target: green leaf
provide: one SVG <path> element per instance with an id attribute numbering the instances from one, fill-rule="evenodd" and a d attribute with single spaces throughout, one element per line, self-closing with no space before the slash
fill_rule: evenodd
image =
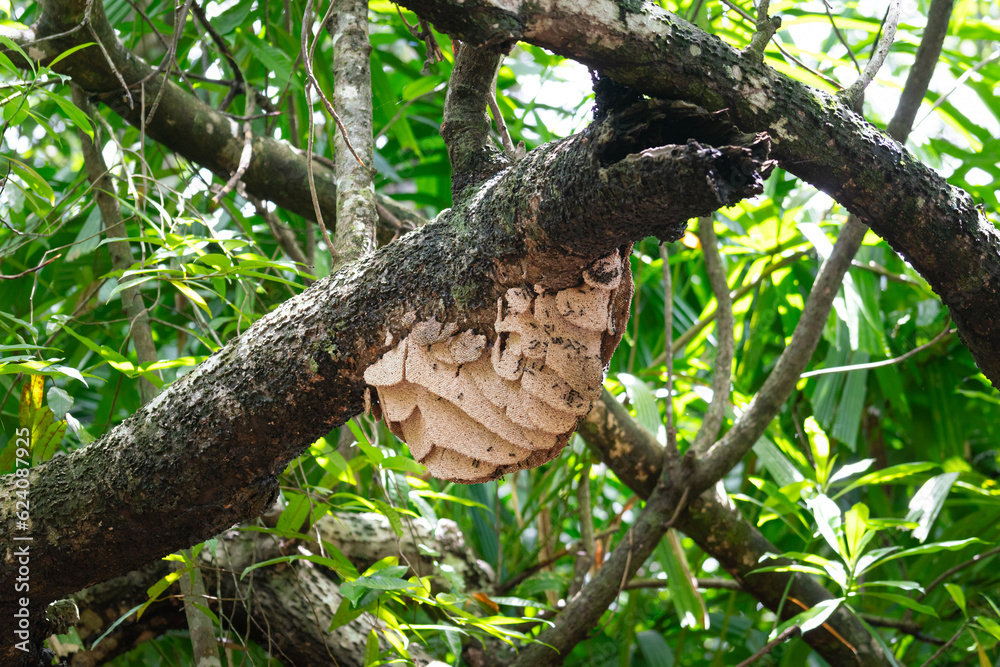
<path id="1" fill-rule="evenodd" d="M 999 624 L 991 618 L 986 616 L 978 616 L 976 619 L 977 623 L 986 631 L 996 639 L 1000 641 L 1000 624 Z"/>
<path id="2" fill-rule="evenodd" d="M 368 634 L 366 643 L 366 647 L 364 657 L 364 665 L 367 667 L 374 665 L 378 662 L 379 648 L 378 635 L 373 627 Z"/>
<path id="3" fill-rule="evenodd" d="M 51 204 L 55 203 L 55 195 L 53 190 L 46 179 L 39 174 L 32 168 L 26 164 L 18 160 L 8 157 L 6 157 L 14 171 L 28 186 L 34 193 L 41 196 Z M 15 103 L 9 103 L 5 108 L 4 115 L 6 119 L 6 111 L 7 107 Z M 17 124 L 12 121 L 11 124 Z"/>
<path id="4" fill-rule="evenodd" d="M 402 91 L 402 96 L 403 100 L 408 101 L 426 94 L 432 91 L 439 86 L 443 82 L 437 77 L 422 77 L 403 86 Z"/>
<path id="5" fill-rule="evenodd" d="M 440 500 L 456 503 L 464 506 L 478 508 L 491 513 L 491 509 L 483 504 L 470 499 L 463 498 L 449 494 L 434 491 L 425 489 L 418 489 L 409 491 L 409 495 L 414 495 L 424 498 Z"/>
<path id="6" fill-rule="evenodd" d="M 860 556 L 862 541 L 868 529 L 868 524 L 869 510 L 867 506 L 861 503 L 857 503 L 844 515 L 844 525 L 847 545 L 850 557 L 854 562 Z"/>
<path id="7" fill-rule="evenodd" d="M 334 615 L 328 628 L 328 632 L 332 632 L 333 630 L 349 623 L 365 613 L 366 609 L 353 609 L 349 599 L 342 598 L 335 614 Z"/>
<path id="8" fill-rule="evenodd" d="M 0 43 L 18 53 L 28 65 L 34 74 L 36 72 L 34 64 L 34 59 L 30 58 L 22 49 L 22 48 L 5 34 L 0 33 Z"/>
<path id="9" fill-rule="evenodd" d="M 853 490 L 867 485 L 893 483 L 898 483 L 920 473 L 940 467 L 936 464 L 927 462 L 915 462 L 896 465 L 865 475 L 851 483 L 834 496 L 834 500 Z"/>
<path id="10" fill-rule="evenodd" d="M 652 630 L 645 630 L 636 634 L 636 640 L 645 662 L 650 667 L 673 667 L 674 663 L 674 652 L 668 644 L 660 632 Z"/>
<path id="11" fill-rule="evenodd" d="M 417 588 L 419 584 L 395 577 L 388 577 L 376 575 L 365 577 L 360 577 L 350 582 L 345 582 L 340 585 L 340 593 L 355 604 L 368 589 L 381 592 L 403 590 Z"/>
<path id="12" fill-rule="evenodd" d="M 952 583 L 946 583 L 943 585 L 955 603 L 966 617 L 968 616 L 966 605 L 966 601 L 964 593 L 961 587 Z"/>
<path id="13" fill-rule="evenodd" d="M 352 419 L 347 422 L 347 426 L 355 437 L 359 447 L 370 460 L 376 465 L 381 465 L 385 458 L 381 451 L 370 443 L 367 437 L 355 419 Z"/>
<path id="14" fill-rule="evenodd" d="M 47 90 L 43 89 L 49 98 L 58 105 L 60 109 L 69 121 L 79 129 L 90 137 L 92 142 L 94 139 L 94 133 L 93 124 L 90 118 L 71 101 L 59 95 Z M 61 55 L 48 66 L 51 67 L 59 60 L 86 46 L 86 44 L 81 46 L 75 47 Z"/>
<path id="15" fill-rule="evenodd" d="M 871 598 L 873 597 L 890 601 L 917 612 L 932 616 L 936 618 L 937 614 L 933 608 L 920 603 L 905 596 L 891 593 L 866 591 L 865 596 Z"/>
<path id="16" fill-rule="evenodd" d="M 346 559 L 340 551 L 334 551 L 340 558 L 335 558 L 325 557 L 313 554 L 292 554 L 268 560 L 255 563 L 244 569 L 240 576 L 241 580 L 249 573 L 257 569 L 280 563 L 289 563 L 299 560 L 304 560 L 328 567 L 340 576 L 345 579 L 353 574 L 356 574 L 356 570 L 348 563 L 346 568 L 344 562 Z M 324 543 L 328 550 L 331 545 Z"/>
<path id="17" fill-rule="evenodd" d="M 816 473 L 816 478 L 820 485 L 825 488 L 828 479 L 830 451 L 829 439 L 826 434 L 814 418 L 810 417 L 805 420 L 804 427 L 807 434 L 811 452 L 815 463 Z"/>
<path id="18" fill-rule="evenodd" d="M 870 566 L 863 569 L 859 574 L 861 574 L 875 567 L 879 566 L 896 559 L 909 556 L 936 553 L 943 550 L 956 551 L 963 549 L 973 544 L 981 544 L 986 543 L 977 538 L 968 538 L 966 539 L 933 543 L 896 552 L 884 558 L 878 559 L 878 561 Z"/>
<path id="19" fill-rule="evenodd" d="M 761 463 L 772 476 L 781 488 L 804 480 L 803 475 L 789 459 L 766 437 L 762 435 L 753 446 L 753 450 L 757 455 Z"/>
<path id="20" fill-rule="evenodd" d="M 105 632 L 98 637 L 90 647 L 91 651 L 95 648 L 124 621 L 134 614 L 145 608 L 148 604 L 148 602 L 136 606 L 126 612 L 110 625 Z"/>
<path id="21" fill-rule="evenodd" d="M 167 280 L 193 303 L 204 310 L 210 317 L 212 315 L 211 311 L 204 299 L 201 296 L 185 283 L 177 280 Z"/>
<path id="22" fill-rule="evenodd" d="M 834 551 L 845 561 L 849 560 L 849 556 L 846 552 L 845 546 L 837 536 L 841 522 L 840 511 L 836 504 L 827 496 L 821 494 L 806 500 L 807 505 L 816 520 L 816 526 L 820 534 Z"/>
<path id="23" fill-rule="evenodd" d="M 294 491 L 284 491 L 286 506 L 279 518 L 276 528 L 283 531 L 299 532 L 309 517 L 310 507 L 311 507 L 309 498 L 305 495 Z"/>
<path id="24" fill-rule="evenodd" d="M 652 435 L 659 440 L 662 422 L 655 398 L 647 384 L 640 379 L 628 373 L 619 373 L 616 378 L 625 388 L 633 408 L 636 413 L 636 421 Z"/>
<path id="25" fill-rule="evenodd" d="M 800 613 L 783 623 L 773 630 L 769 636 L 769 640 L 775 638 L 794 625 L 798 625 L 803 634 L 808 631 L 821 626 L 833 614 L 843 601 L 842 597 L 822 601 L 811 608 Z"/>
<path id="26" fill-rule="evenodd" d="M 378 508 L 379 513 L 387 518 L 393 530 L 397 537 L 402 537 L 403 533 L 402 522 L 398 511 L 387 503 L 379 499 L 372 499 L 373 504 Z"/>
<path id="27" fill-rule="evenodd" d="M 954 482 L 959 478 L 959 472 L 949 472 L 934 477 L 927 481 L 914 496 L 909 503 L 909 511 L 906 516 L 906 521 L 918 521 L 918 526 L 913 532 L 913 537 L 922 542 L 926 540 L 933 524 L 941 510 Z"/>
<path id="28" fill-rule="evenodd" d="M 230 34 L 238 27 L 243 26 L 248 24 L 247 20 L 251 12 L 254 7 L 254 3 L 245 1 L 237 3 L 218 16 L 212 19 L 212 26 L 219 34 L 225 36 Z"/>
<path id="29" fill-rule="evenodd" d="M 685 553 L 675 530 L 669 529 L 666 536 L 668 548 L 664 552 L 663 564 L 665 569 L 672 602 L 680 620 L 681 626 L 696 629 L 708 629 L 709 625 L 708 613 L 702 596 L 697 589 L 697 583 L 691 572 Z"/>

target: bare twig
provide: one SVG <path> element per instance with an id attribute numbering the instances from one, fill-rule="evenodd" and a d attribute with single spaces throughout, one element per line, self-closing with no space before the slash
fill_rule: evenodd
<path id="1" fill-rule="evenodd" d="M 742 586 L 736 581 L 731 579 L 717 578 L 696 578 L 697 589 L 724 589 L 736 591 L 743 591 Z M 626 584 L 625 590 L 647 588 L 663 588 L 669 585 L 668 579 L 634 579 Z"/>
<path id="2" fill-rule="evenodd" d="M 669 260 L 669 250 L 667 244 L 661 244 L 659 248 L 662 264 L 664 288 L 664 320 L 665 350 L 671 350 L 673 338 L 673 300 L 672 275 Z M 673 410 L 673 355 L 668 353 L 665 357 L 666 372 L 665 387 L 666 391 L 665 414 L 665 428 L 667 436 L 667 446 L 676 453 L 677 449 Z M 632 350 L 638 345 L 633 340 Z"/>
<path id="3" fill-rule="evenodd" d="M 79 135 L 81 140 L 84 163 L 104 225 L 105 235 L 110 239 L 121 239 L 107 244 L 114 269 L 121 271 L 129 269 L 133 263 L 132 248 L 126 239 L 128 235 L 118 201 L 114 194 L 114 188 L 107 176 L 109 171 L 100 150 L 87 134 L 80 131 Z M 139 364 L 157 362 L 158 354 L 152 337 L 149 316 L 139 287 L 128 287 L 121 290 L 122 306 L 130 322 L 129 334 L 136 351 Z M 73 102 L 92 118 L 93 110 L 83 91 L 75 84 L 72 89 Z M 158 388 L 145 378 L 140 378 L 139 391 L 142 402 L 147 403 L 158 394 Z"/>
<path id="4" fill-rule="evenodd" d="M 767 265 L 756 278 L 731 292 L 730 297 L 733 302 L 738 301 L 751 291 L 765 279 L 776 271 L 794 264 L 813 253 L 813 250 L 797 252 L 777 262 Z M 718 309 L 716 308 L 694 324 L 673 342 L 671 353 L 675 355 L 685 348 L 696 336 L 718 316 Z M 665 352 L 655 358 L 651 364 L 654 366 L 665 362 L 667 356 Z"/>
<path id="5" fill-rule="evenodd" d="M 749 667 L 766 655 L 779 645 L 783 643 L 788 639 L 800 633 L 800 626 L 794 625 L 785 630 L 774 639 L 768 643 L 748 659 L 738 664 L 737 667 Z"/>
<path id="6" fill-rule="evenodd" d="M 755 23 L 756 30 L 749 45 L 743 51 L 743 55 L 759 63 L 763 62 L 764 51 L 767 44 L 781 25 L 781 17 L 768 17 L 769 0 L 761 0 L 757 10 L 757 17 Z"/>
<path id="7" fill-rule="evenodd" d="M 162 74 L 162 78 L 156 95 L 145 120 L 146 125 L 151 122 L 167 86 L 169 74 L 175 63 L 176 53 L 180 38 L 182 34 L 187 15 L 193 0 L 186 0 L 175 16 L 174 32 L 168 49 L 159 66 L 144 79 L 137 83 L 144 84 L 145 80 L 153 78 L 158 74 Z"/>
<path id="8" fill-rule="evenodd" d="M 998 546 L 976 555 L 969 559 L 947 570 L 941 574 L 930 584 L 925 589 L 917 599 L 919 601 L 923 599 L 936 587 L 956 573 L 968 567 L 983 561 L 983 560 L 1000 553 L 1000 546 Z"/>
<path id="9" fill-rule="evenodd" d="M 25 270 L 17 274 L 8 275 L 0 274 L 0 280 L 13 280 L 18 279 L 38 271 L 63 255 L 60 253 L 42 262 L 36 266 Z"/>
<path id="10" fill-rule="evenodd" d="M 941 53 L 944 38 L 947 33 L 954 0 L 933 0 L 928 10 L 926 27 L 905 84 L 893 118 L 886 129 L 897 141 L 904 142 L 912 127 L 916 114 L 922 103 Z M 969 75 L 982 65 L 978 65 L 962 76 Z M 1000 56 L 1000 49 L 989 58 Z M 935 104 L 942 102 L 947 94 L 937 100 Z M 955 84 L 960 85 L 961 77 Z M 934 111 L 933 105 L 928 114 Z"/>
<path id="11" fill-rule="evenodd" d="M 948 325 L 930 341 L 899 356 L 894 358 L 867 363 L 833 367 L 814 370 L 801 374 L 800 378 L 806 378 L 825 374 L 847 372 L 858 370 L 866 370 L 898 364 L 905 360 L 934 345 L 947 336 L 956 332 L 958 330 L 952 328 Z"/>
<path id="12" fill-rule="evenodd" d="M 900 13 L 900 0 L 891 0 L 883 24 L 881 37 L 873 53 L 864 70 L 855 82 L 839 93 L 847 105 L 853 107 L 860 98 L 864 91 L 871 82 L 885 61 L 896 34 Z"/>
<path id="13" fill-rule="evenodd" d="M 213 196 L 212 201 L 216 204 L 234 188 L 243 176 L 249 165 L 252 155 L 252 141 L 253 137 L 251 119 L 253 115 L 255 100 L 252 94 L 245 95 L 246 105 L 245 109 L 246 113 L 243 124 L 244 138 L 244 144 L 237 168 L 223 187 Z"/>
<path id="14" fill-rule="evenodd" d="M 586 460 L 581 469 L 578 480 L 577 494 L 578 514 L 580 521 L 580 541 L 582 549 L 578 551 L 576 560 L 574 564 L 574 573 L 569 587 L 567 596 L 571 598 L 582 589 L 587 576 L 594 564 L 596 551 L 595 549 L 594 530 L 590 488 L 591 463 L 588 454 Z"/>
<path id="15" fill-rule="evenodd" d="M 838 39 L 845 48 L 850 58 L 859 74 L 861 73 L 861 69 L 854 55 L 853 51 L 841 32 L 832 14 L 830 4 L 828 0 L 823 0 L 824 7 L 832 28 Z"/>
<path id="16" fill-rule="evenodd" d="M 921 667 L 931 667 L 937 664 L 937 659 L 947 651 L 961 636 L 965 632 L 966 628 L 964 622 L 961 627 L 950 637 L 948 641 L 943 644 Z"/>
<path id="17" fill-rule="evenodd" d="M 729 397 L 731 369 L 734 352 L 734 318 L 726 271 L 722 264 L 717 238 L 714 229 L 714 219 L 710 216 L 698 218 L 698 235 L 701 243 L 706 270 L 712 290 L 716 297 L 718 318 L 716 329 L 717 350 L 715 359 L 712 388 L 713 396 L 694 440 L 693 448 L 697 455 L 702 454 L 713 443 L 722 423 Z"/>
<path id="18" fill-rule="evenodd" d="M 861 614 L 860 617 L 868 624 L 874 626 L 894 629 L 910 635 L 922 642 L 940 646 L 944 644 L 945 640 L 923 634 L 923 627 L 918 624 L 899 619 L 876 616 L 868 614 Z"/>
<path id="19" fill-rule="evenodd" d="M 499 72 L 502 67 L 502 59 L 499 64 L 493 80 L 492 90 L 487 98 L 488 104 L 494 120 L 495 125 L 505 151 L 511 159 L 516 161 L 518 157 L 516 153 L 516 149 L 513 143 L 499 107 L 497 101 L 496 91 L 497 87 Z"/>
<path id="20" fill-rule="evenodd" d="M 837 81 L 812 68 L 782 47 L 780 43 L 774 41 L 774 45 L 782 55 L 802 69 L 809 72 L 838 90 L 843 88 Z M 741 7 L 731 0 L 722 0 L 720 1 L 752 24 L 756 25 L 756 20 L 752 17 Z M 767 42 L 764 45 L 766 49 Z"/>
<path id="21" fill-rule="evenodd" d="M 409 23 L 403 15 L 401 8 L 397 4 L 397 12 L 400 18 L 414 37 L 425 42 L 426 52 L 426 56 L 423 69 L 425 73 L 429 70 L 430 65 L 444 60 L 444 56 L 434 36 L 429 22 L 423 19 L 419 19 L 418 25 L 413 25 Z"/>
<path id="22" fill-rule="evenodd" d="M 347 148 L 360 164 L 365 164 L 355 151 L 347 134 L 347 130 L 332 104 L 326 96 L 315 77 L 313 69 L 313 59 L 315 48 L 318 38 L 309 45 L 309 36 L 311 32 L 313 17 L 313 0 L 308 0 L 303 14 L 303 19 L 301 43 L 302 48 L 300 56 L 303 62 L 307 76 L 307 91 L 310 84 L 316 90 L 325 108 L 339 129 Z M 322 21 L 323 26 L 327 23 L 331 15 L 335 3 L 332 2 Z"/>

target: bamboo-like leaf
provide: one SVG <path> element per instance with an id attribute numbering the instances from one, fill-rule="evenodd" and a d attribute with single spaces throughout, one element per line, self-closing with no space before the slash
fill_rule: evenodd
<path id="1" fill-rule="evenodd" d="M 949 472 L 934 477 L 927 481 L 914 496 L 909 503 L 909 511 L 905 520 L 918 522 L 918 527 L 913 531 L 913 535 L 918 541 L 923 542 L 927 539 L 931 528 L 941 510 L 954 482 L 958 479 L 959 474 L 955 472 Z"/>

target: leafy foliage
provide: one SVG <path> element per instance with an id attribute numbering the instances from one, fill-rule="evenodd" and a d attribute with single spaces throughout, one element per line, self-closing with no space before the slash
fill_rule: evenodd
<path id="1" fill-rule="evenodd" d="M 220 181 L 158 145 L 105 109 L 93 118 L 70 101 L 69 81 L 46 66 L 24 71 L 0 53 L 4 153 L 0 157 L 0 266 L 6 280 L 0 280 L 0 473 L 16 469 L 18 427 L 33 431 L 32 465 L 86 445 L 139 408 L 138 379 L 167 386 L 282 302 L 329 272 L 329 259 L 311 222 L 238 193 L 215 200 Z M 796 617 L 803 629 L 821 625 L 840 603 L 867 621 L 901 664 L 923 664 L 949 637 L 948 662 L 996 661 L 1000 631 L 995 569 L 989 559 L 1000 542 L 1000 398 L 949 329 L 948 315 L 927 285 L 886 243 L 869 233 L 846 280 L 810 368 L 833 371 L 801 379 L 796 392 L 749 457 L 724 480 L 728 490 L 786 560 L 759 566 L 814 574 L 832 582 L 837 600 Z M 458 576 L 444 593 L 391 556 L 361 572 L 330 543 L 324 556 L 290 556 L 254 565 L 255 569 L 306 558 L 336 575 L 344 598 L 333 623 L 374 612 L 387 624 L 386 640 L 402 655 L 413 640 L 455 665 L 464 642 L 525 642 L 570 591 L 585 520 L 593 522 L 595 565 L 621 540 L 636 514 L 636 496 L 576 439 L 554 463 L 471 488 L 431 480 L 384 425 L 361 417 L 313 444 L 283 475 L 284 515 L 273 532 L 300 539 L 319 518 L 332 511 L 358 510 L 383 514 L 397 535 L 410 517 L 456 520 L 474 554 L 497 569 L 495 590 L 470 590 Z M 273 4 L 238 0 L 201 3 L 219 40 L 213 40 L 193 14 L 175 32 L 175 5 L 107 0 L 104 8 L 126 46 L 152 63 L 160 62 L 173 39 L 183 86 L 239 120 L 249 109 L 238 79 L 257 96 L 254 132 L 305 147 L 310 114 L 316 119 L 314 151 L 329 156 L 335 127 L 315 99 L 306 99 L 299 53 L 304 0 Z M 714 220 L 736 319 L 732 398 L 725 427 L 747 406 L 787 344 L 819 267 L 847 213 L 828 197 L 778 169 L 761 197 L 719 212 Z M 716 307 L 697 238 L 690 234 L 663 256 L 652 238 L 637 244 L 631 261 L 637 289 L 627 335 L 611 364 L 606 384 L 660 442 L 665 442 L 665 401 L 670 399 L 680 447 L 691 444 L 711 399 L 710 382 L 718 343 L 712 324 Z M 626 588 L 594 633 L 566 658 L 574 665 L 724 665 L 744 660 L 785 627 L 747 594 L 718 585 L 719 562 L 674 531 L 643 568 L 661 587 Z M 450 205 L 450 167 L 439 131 L 445 86 L 453 63 L 450 39 L 433 32 L 445 59 L 433 63 L 412 30 L 418 18 L 383 0 L 370 2 L 377 189 L 428 217 Z M 993 3 L 959 2 L 935 79 L 907 147 L 971 194 L 997 220 L 1000 140 L 1000 14 Z M 783 1 L 770 6 L 784 21 L 765 57 L 774 68 L 823 89 L 851 82 L 880 34 L 881 8 L 852 0 L 824 5 Z M 514 139 L 530 148 L 578 129 L 588 120 L 587 72 L 538 48 L 521 45 L 508 57 L 498 76 L 498 104 Z M 136 262 L 126 270 L 113 268 L 99 210 L 82 166 L 81 134 L 96 138 L 110 170 Z M 921 36 L 923 0 L 905 17 L 891 56 L 866 97 L 865 117 L 884 127 Z M 741 47 L 753 34 L 752 5 L 695 2 L 661 4 Z M 137 286 L 146 301 L 158 360 L 141 364 L 129 342 L 131 321 L 122 315 L 122 289 Z M 190 647 L 169 635 L 118 660 L 121 665 L 190 661 Z M 313 66 L 325 96 L 332 97 L 330 39 L 320 39 Z M 32 23 L 37 5 L 0 2 L 6 28 Z M 794 638 L 766 664 L 806 665 L 809 646 Z M 288 228 L 309 261 L 304 266 L 289 258 L 273 229 Z M 664 271 L 672 277 L 673 329 L 664 332 Z M 367 639 L 367 664 L 386 659 L 374 634 Z M 898 363 L 848 370 L 841 367 L 893 359 L 927 345 Z M 665 391 L 666 356 L 673 357 L 675 394 Z M 245 656 L 253 665 L 267 662 L 256 646 Z M 154 599 L 180 574 L 150 589 Z"/>

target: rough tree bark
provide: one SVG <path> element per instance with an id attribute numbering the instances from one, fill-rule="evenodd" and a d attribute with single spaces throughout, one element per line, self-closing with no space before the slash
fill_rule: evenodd
<path id="1" fill-rule="evenodd" d="M 672 126 L 669 106 L 657 106 L 658 123 L 645 117 L 611 118 L 582 134 L 538 148 L 430 224 L 310 288 L 270 314 L 94 444 L 33 469 L 29 477 L 33 505 L 32 606 L 37 619 L 47 603 L 83 587 L 135 569 L 150 560 L 201 541 L 270 507 L 277 490 L 276 475 L 309 444 L 362 409 L 363 371 L 418 321 L 434 317 L 495 337 L 496 298 L 509 287 L 526 281 L 555 288 L 578 284 L 583 267 L 614 250 L 644 236 L 679 237 L 688 219 L 761 191 L 761 169 L 767 170 L 766 141 L 752 138 L 749 147 L 711 147 L 695 143 L 663 148 L 666 127 Z M 16 480 L 7 476 L 0 491 L 0 520 L 11 523 Z M 0 572 L 0 586 L 13 586 L 14 568 L 9 560 Z M 0 600 L 0 616 L 12 619 L 13 600 Z M 9 664 L 22 657 L 10 647 L 2 658 Z M 89 563 L 82 572 L 71 564 Z"/>
<path id="2" fill-rule="evenodd" d="M 384 624 L 371 614 L 364 614 L 329 633 L 327 629 L 343 598 L 328 571 L 299 560 L 280 568 L 260 568 L 243 577 L 243 570 L 256 562 L 300 552 L 324 553 L 314 541 L 278 540 L 273 534 L 232 530 L 220 535 L 214 550 L 204 549 L 200 555 L 209 599 L 205 602 L 222 621 L 230 641 L 238 641 L 245 634 L 288 665 L 338 664 L 344 667 L 362 667 L 367 636 L 372 627 L 384 631 Z M 422 518 L 404 523 L 404 536 L 398 538 L 382 515 L 341 513 L 320 519 L 314 526 L 325 541 L 341 550 L 361 572 L 384 556 L 403 553 L 405 561 L 414 567 L 413 575 L 428 575 L 440 564 L 452 565 L 454 574 L 473 591 L 486 586 L 493 576 L 487 566 L 470 558 L 458 525 L 445 519 L 432 526 Z M 74 624 L 80 637 L 88 646 L 131 609 L 147 601 L 147 589 L 170 572 L 169 563 L 161 560 L 74 594 L 71 598 L 78 608 L 81 622 Z M 130 618 L 91 651 L 61 645 L 56 657 L 68 659 L 70 667 L 88 667 L 106 662 L 171 629 L 187 627 L 181 603 L 174 597 L 151 604 L 140 619 Z M 425 666 L 432 660 L 416 643 L 409 646 L 410 656 Z M 436 577 L 434 588 L 452 592 L 452 579 Z M 431 559 L 418 545 L 441 554 Z M 387 641 L 380 636 L 381 650 L 391 649 Z"/>
<path id="3" fill-rule="evenodd" d="M 32 601 L 36 624 L 46 603 L 87 585 L 126 572 L 158 556 L 195 543 L 267 508 L 276 490 L 275 475 L 310 442 L 361 409 L 362 372 L 415 322 L 433 316 L 492 335 L 495 299 L 509 284 L 526 279 L 555 287 L 572 285 L 588 262 L 645 235 L 675 238 L 688 219 L 754 193 L 764 161 L 761 142 L 740 148 L 685 144 L 687 134 L 715 126 L 702 141 L 736 140 L 724 117 L 683 126 L 684 136 L 671 132 L 672 108 L 653 102 L 618 118 L 627 128 L 605 123 L 577 136 L 537 149 L 426 228 L 332 277 L 275 311 L 96 444 L 31 471 L 33 502 Z M 743 132 L 769 131 L 785 168 L 831 193 L 904 254 L 942 296 L 981 368 L 995 384 L 1000 380 L 1000 243 L 995 229 L 976 211 L 967 195 L 953 188 L 837 101 L 791 81 L 660 10 L 646 7 L 637 13 L 624 4 L 559 0 L 538 4 L 412 0 L 407 3 L 466 41 L 504 46 L 520 38 L 577 59 L 646 94 L 695 102 L 711 110 L 728 108 L 728 118 Z M 161 142 L 227 178 L 237 166 L 243 141 L 229 120 L 167 81 L 157 113 L 146 122 L 140 87 L 133 87 L 130 104 L 117 81 L 138 82 L 153 71 L 118 43 L 99 2 L 47 0 L 33 29 L 36 38 L 69 33 L 31 44 L 31 55 L 45 61 L 93 37 L 79 27 L 84 18 L 110 53 L 112 67 L 96 49 L 83 50 L 60 64 L 73 80 Z M 258 137 L 244 181 L 248 190 L 310 218 L 304 156 L 281 143 Z M 317 186 L 332 220 L 336 204 L 331 170 L 324 171 Z M 13 481 L 5 477 L 0 492 L 0 520 L 11 521 Z M 12 586 L 10 547 L 0 573 L 0 586 Z M 147 100 L 162 84 L 155 76 L 145 83 Z M 8 620 L 13 607 L 4 598 L 0 612 Z M 400 282 L 414 287 L 405 295 L 393 288 Z M 21 656 L 9 652 L 0 656 L 7 665 Z M 82 573 L 70 564 L 83 561 L 92 566 Z M 626 142 L 619 130 L 636 130 Z M 697 500 L 711 516 L 711 502 Z"/>
<path id="4" fill-rule="evenodd" d="M 744 589 L 773 611 L 777 611 L 787 588 L 787 597 L 809 608 L 833 596 L 819 582 L 809 576 L 776 572 L 749 574 L 761 566 L 759 561 L 767 553 L 780 553 L 781 549 L 773 545 L 740 513 L 724 491 L 713 488 L 698 496 L 677 518 L 675 527 L 693 539 L 706 553 L 710 553 Z M 615 473 L 618 478 L 644 499 L 651 495 L 660 476 L 664 448 L 606 391 L 578 431 L 587 444 Z M 831 664 L 854 664 L 856 659 L 860 664 L 880 654 L 871 636 L 857 618 L 841 608 L 830 617 L 824 626 L 805 635 L 805 639 Z M 782 610 L 784 620 L 804 610 L 794 602 L 786 602 Z M 865 658 L 857 658 L 857 652 L 863 654 Z"/>
<path id="5" fill-rule="evenodd" d="M 435 23 L 438 29 L 475 44 L 500 44 L 523 40 L 581 62 L 648 96 L 689 101 L 712 111 L 725 109 L 729 119 L 743 132 L 767 132 L 774 140 L 774 154 L 783 168 L 831 195 L 884 239 L 917 269 L 949 308 L 961 338 L 994 387 L 1000 384 L 1000 234 L 967 193 L 950 185 L 886 134 L 852 111 L 845 100 L 816 91 L 773 70 L 748 53 L 743 53 L 654 5 L 600 0 L 552 0 L 540 3 L 499 0 L 405 0 L 400 3 Z"/>

